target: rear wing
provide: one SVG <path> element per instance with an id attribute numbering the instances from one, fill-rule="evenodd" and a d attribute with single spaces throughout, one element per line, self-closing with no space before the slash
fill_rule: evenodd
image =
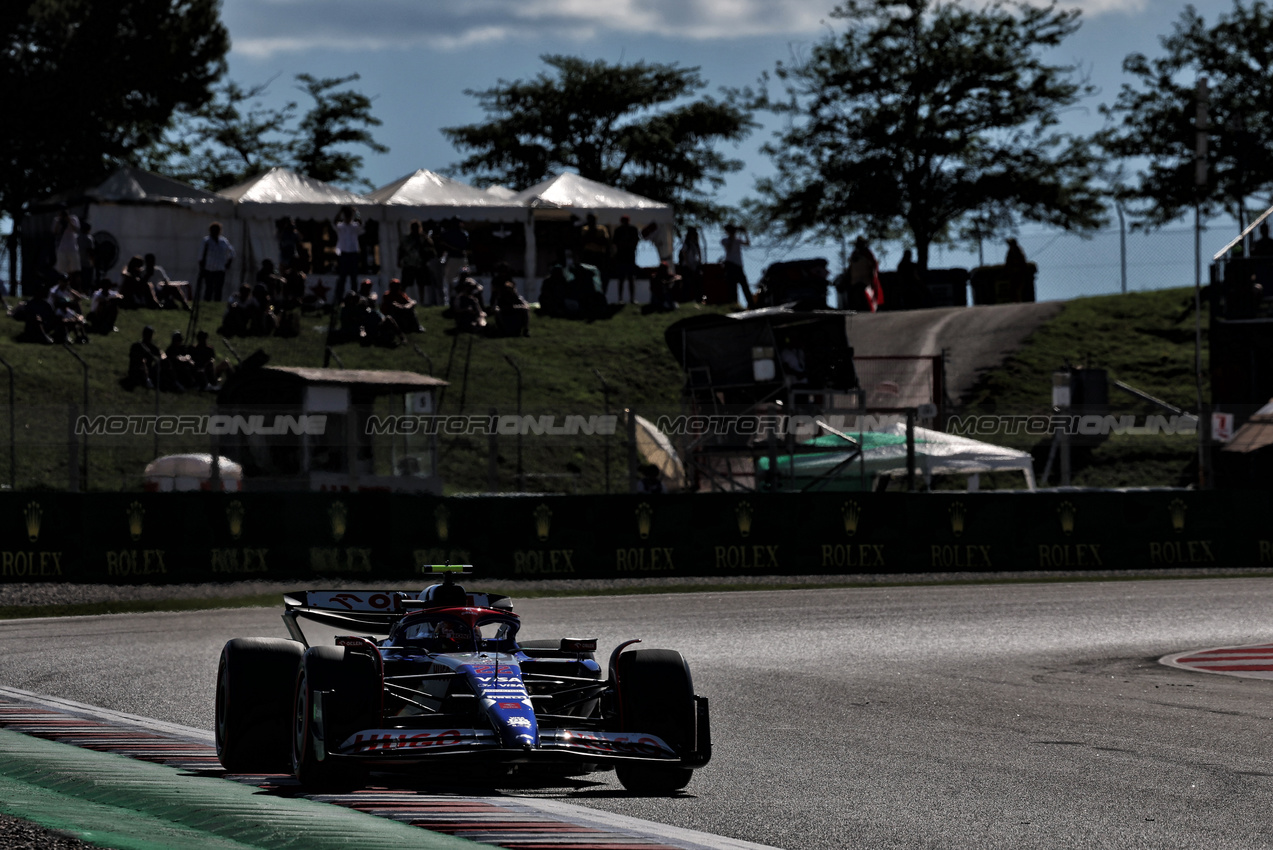
<path id="1" fill-rule="evenodd" d="M 378 590 L 310 590 L 287 592 L 284 597 L 285 611 L 282 616 L 289 633 L 294 639 L 308 645 L 298 622 L 302 619 L 359 634 L 388 635 L 394 625 L 406 614 L 431 606 L 419 598 L 422 591 Z M 465 607 L 487 608 L 506 611 L 512 611 L 512 602 L 506 595 L 490 593 L 466 593 Z"/>

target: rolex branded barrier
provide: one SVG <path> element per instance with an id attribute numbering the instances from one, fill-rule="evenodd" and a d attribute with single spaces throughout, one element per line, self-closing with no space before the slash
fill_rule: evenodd
<path id="1" fill-rule="evenodd" d="M 479 576 L 495 578 L 785 575 L 954 571 L 1131 570 L 1183 567 L 1247 568 L 1273 564 L 1273 494 L 1266 492 L 1200 492 L 1183 490 L 1019 493 L 740 494 L 573 496 L 492 496 L 445 498 L 377 493 L 192 493 L 136 494 L 0 493 L 0 581 L 151 583 L 252 579 L 411 578 L 433 563 L 473 563 Z"/>

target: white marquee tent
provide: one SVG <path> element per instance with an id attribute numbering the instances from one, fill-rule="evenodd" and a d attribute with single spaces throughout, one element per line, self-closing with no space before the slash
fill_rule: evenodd
<path id="1" fill-rule="evenodd" d="M 582 218 L 591 213 L 612 232 L 626 214 L 633 225 L 643 230 L 651 224 L 656 227 L 647 237 L 656 247 L 660 260 L 671 261 L 674 250 L 674 212 L 671 206 L 624 190 L 608 186 L 573 173 L 563 173 L 517 193 L 511 200 L 531 209 L 534 222 L 568 219 L 572 214 Z M 537 268 L 532 261 L 527 268 Z"/>
<path id="2" fill-rule="evenodd" d="M 410 220 L 435 221 L 456 217 L 465 222 L 484 222 L 503 223 L 506 227 L 493 229 L 494 233 L 508 234 L 514 227 L 525 232 L 528 245 L 532 235 L 529 231 L 527 211 L 523 205 L 510 200 L 512 193 L 507 190 L 502 193 L 480 189 L 431 171 L 420 169 L 370 193 L 365 197 L 381 205 L 381 249 L 385 267 L 391 276 L 396 275 L 398 243 L 408 231 Z"/>
<path id="3" fill-rule="evenodd" d="M 379 206 L 367 198 L 332 185 L 285 169 L 276 167 L 243 183 L 224 190 L 219 194 L 233 202 L 237 221 L 233 231 L 226 234 L 237 250 L 239 274 L 234 277 L 235 281 L 252 279 L 264 258 L 278 261 L 277 221 L 283 217 L 333 222 L 342 206 L 353 205 L 364 224 L 379 217 Z"/>
<path id="4" fill-rule="evenodd" d="M 225 198 L 166 177 L 130 167 L 122 167 L 100 184 L 82 191 L 76 198 L 61 197 L 50 199 L 44 206 L 65 202 L 72 213 L 91 223 L 94 234 L 112 236 L 120 253 L 110 272 L 115 277 L 131 256 L 153 253 L 172 279 L 193 281 L 197 273 L 198 246 L 213 221 L 228 222 L 233 215 L 233 204 Z M 26 239 L 52 233 L 54 212 L 31 215 L 23 227 Z"/>

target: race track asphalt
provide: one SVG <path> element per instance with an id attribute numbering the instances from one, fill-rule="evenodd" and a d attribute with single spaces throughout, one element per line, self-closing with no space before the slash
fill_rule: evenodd
<path id="1" fill-rule="evenodd" d="M 1273 682 L 1169 669 L 1156 659 L 1193 648 L 1269 642 L 1273 583 L 1266 578 L 833 589 L 527 600 L 517 604 L 525 637 L 598 636 L 604 650 L 629 637 L 685 652 L 699 692 L 711 697 L 715 756 L 681 798 L 628 798 L 608 774 L 573 787 L 513 790 L 660 822 L 786 848 L 1273 847 L 1268 801 L 1273 784 L 1268 738 Z M 215 665 L 222 642 L 237 635 L 284 635 L 276 609 L 0 622 L 0 684 L 205 729 L 211 727 Z"/>

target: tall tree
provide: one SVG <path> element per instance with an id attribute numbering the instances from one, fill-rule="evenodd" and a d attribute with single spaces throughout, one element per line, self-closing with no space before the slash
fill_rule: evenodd
<path id="1" fill-rule="evenodd" d="M 1165 55 L 1151 60 L 1141 53 L 1129 54 L 1122 67 L 1135 81 L 1124 84 L 1114 104 L 1101 109 L 1112 122 L 1100 139 L 1109 153 L 1143 166 L 1119 191 L 1120 199 L 1127 202 L 1140 227 L 1158 227 L 1176 220 L 1198 201 L 1208 214 L 1221 208 L 1240 219 L 1243 198 L 1273 190 L 1273 162 L 1266 153 L 1273 147 L 1273 10 L 1261 0 L 1249 4 L 1236 0 L 1231 14 L 1221 15 L 1211 28 L 1192 6 L 1187 7 L 1169 35 L 1159 38 Z M 1202 189 L 1195 186 L 1196 116 L 1196 91 L 1198 79 L 1206 77 L 1210 91 L 1208 163 L 1209 179 Z"/>
<path id="2" fill-rule="evenodd" d="M 219 0 L 28 0 L 0 4 L 0 111 L 7 119 L 0 143 L 0 209 L 18 221 L 33 200 L 101 175 L 109 164 L 156 140 L 177 108 L 195 109 L 210 98 L 210 88 L 223 72 L 230 39 L 219 18 Z"/>
<path id="3" fill-rule="evenodd" d="M 782 99 L 766 98 L 763 105 L 788 120 L 765 150 L 774 160 L 776 174 L 758 182 L 759 199 L 753 207 L 784 235 L 813 234 L 836 239 L 859 228 L 878 238 L 908 231 L 916 247 L 918 265 L 927 268 L 930 245 L 953 238 L 952 228 L 978 221 L 980 227 L 1010 227 L 1022 219 L 1082 231 L 1100 225 L 1104 210 L 1094 182 L 1100 162 L 1087 142 L 1057 131 L 1059 114 L 1092 89 L 1075 78 L 1075 67 L 1047 64 L 1041 52 L 1058 45 L 1079 27 L 1079 12 L 999 0 L 976 10 L 942 0 L 846 0 L 830 16 L 846 26 L 813 46 L 807 58 L 778 65 L 775 73 L 786 93 Z"/>
<path id="4" fill-rule="evenodd" d="M 138 165 L 149 170 L 160 171 L 176 179 L 214 191 L 235 185 L 289 159 L 288 125 L 295 116 L 296 104 L 292 101 L 280 108 L 269 107 L 264 101 L 269 82 L 246 89 L 231 80 L 215 87 L 214 98 L 190 114 L 180 113 L 175 116 L 170 129 L 157 144 L 137 152 L 135 158 Z"/>
<path id="5" fill-rule="evenodd" d="M 314 105 L 303 117 L 291 148 L 292 158 L 298 170 L 311 177 L 331 183 L 343 183 L 374 188 L 367 180 L 357 177 L 364 161 L 362 156 L 346 150 L 348 145 L 362 145 L 378 153 L 388 152 L 388 147 L 375 141 L 367 127 L 381 126 L 381 121 L 371 114 L 371 98 L 356 91 L 340 90 L 342 86 L 361 78 L 358 74 L 337 78 L 318 79 L 308 74 L 298 74 L 299 87 L 314 99 Z"/>
<path id="6" fill-rule="evenodd" d="M 442 129 L 457 149 L 473 153 L 450 170 L 470 175 L 481 185 L 500 183 L 524 188 L 546 178 L 554 171 L 573 168 L 584 177 L 673 204 L 679 216 L 714 221 L 726 213 L 708 193 L 724 185 L 725 175 L 740 170 L 743 163 L 719 153 L 718 144 L 743 140 L 755 124 L 735 93 L 724 92 L 721 99 L 694 96 L 706 86 L 697 69 L 657 63 L 614 64 L 561 55 L 545 55 L 540 58 L 549 68 L 530 81 L 501 81 L 484 91 L 467 90 L 489 117 L 482 123 Z"/>

